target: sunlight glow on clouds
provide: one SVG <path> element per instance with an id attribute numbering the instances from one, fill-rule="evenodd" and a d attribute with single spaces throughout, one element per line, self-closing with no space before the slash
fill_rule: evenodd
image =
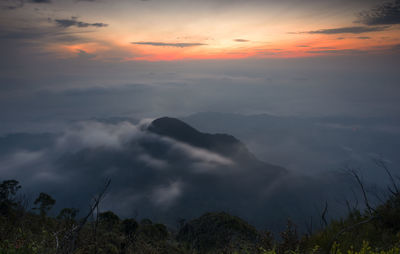
<path id="1" fill-rule="evenodd" d="M 0 26 L 1 37 L 9 39 L 10 34 L 22 28 L 29 28 L 33 31 L 39 31 L 46 36 L 39 36 L 27 38 L 22 38 L 23 32 L 18 39 L 24 43 L 23 47 L 38 47 L 45 51 L 55 53 L 59 57 L 80 57 L 82 52 L 90 54 L 92 60 L 100 61 L 165 60 L 200 59 L 275 58 L 302 57 L 334 54 L 341 55 L 360 53 L 385 53 L 400 42 L 398 0 L 394 0 L 392 5 L 377 0 L 357 1 L 347 1 L 337 0 L 326 2 L 310 0 L 299 2 L 292 0 L 283 3 L 274 0 L 261 2 L 256 0 L 246 1 L 183 1 L 179 0 L 167 1 L 128 1 L 122 0 L 117 3 L 104 1 L 65 1 L 27 2 L 20 6 L 13 1 L 2 1 L 2 26 Z M 304 44 L 314 47 L 331 47 L 333 51 L 327 52 L 315 49 L 311 50 L 296 46 Z M 356 35 L 369 38 L 368 43 L 354 42 L 354 36 L 346 35 Z M 342 38 L 340 43 L 336 42 L 338 37 Z"/>

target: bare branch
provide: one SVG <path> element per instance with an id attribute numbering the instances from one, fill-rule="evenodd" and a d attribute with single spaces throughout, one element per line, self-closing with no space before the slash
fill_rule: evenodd
<path id="1" fill-rule="evenodd" d="M 389 190 L 393 195 L 398 194 L 399 194 L 399 189 L 395 180 L 391 172 L 387 166 L 385 161 L 381 158 L 377 159 L 373 159 L 374 163 L 379 167 L 385 170 L 385 171 L 389 177 L 390 180 L 393 188 L 394 188 L 394 192 L 390 187 Z"/>
<path id="2" fill-rule="evenodd" d="M 90 210 L 88 214 L 84 218 L 81 222 L 80 226 L 78 227 L 77 232 L 79 232 L 82 228 L 87 222 L 87 221 L 94 212 L 97 207 L 102 199 L 103 199 L 106 192 L 111 182 L 111 179 L 108 179 L 103 189 L 103 191 L 93 200 L 95 201 L 93 205 L 92 205 Z"/>
<path id="3" fill-rule="evenodd" d="M 102 190 L 98 196 L 94 198 L 94 202 L 90 207 L 90 209 L 87 215 L 81 220 L 80 224 L 76 226 L 67 233 L 64 237 L 63 241 L 63 245 L 58 252 L 58 253 L 67 254 L 74 253 L 74 252 L 76 248 L 76 240 L 79 233 L 97 208 L 104 197 L 110 185 L 111 181 L 111 179 L 107 179 L 106 183 Z"/>
<path id="4" fill-rule="evenodd" d="M 328 225 L 328 223 L 326 219 L 326 215 L 328 210 L 328 203 L 326 200 L 324 209 L 321 215 L 321 219 L 323 222 L 325 227 L 329 226 Z"/>
<path id="5" fill-rule="evenodd" d="M 364 184 L 361 179 L 360 180 L 359 173 L 353 168 L 347 167 L 347 172 L 355 178 L 358 184 L 359 185 L 363 195 L 364 201 L 365 204 L 367 208 L 370 215 L 371 215 L 374 210 L 371 206 L 368 199 L 364 185 Z"/>

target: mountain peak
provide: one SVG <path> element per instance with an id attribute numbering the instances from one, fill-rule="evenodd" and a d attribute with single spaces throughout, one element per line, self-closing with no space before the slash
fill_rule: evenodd
<path id="1" fill-rule="evenodd" d="M 150 131 L 155 133 L 173 138 L 183 142 L 186 140 L 195 136 L 201 135 L 201 133 L 189 125 L 182 121 L 178 119 L 169 117 L 163 117 L 156 119 L 152 122 L 148 128 Z"/>
<path id="2" fill-rule="evenodd" d="M 249 156 L 250 154 L 244 144 L 234 137 L 230 135 L 226 134 L 213 134 L 203 133 L 199 131 L 182 121 L 178 119 L 169 117 L 163 117 L 155 120 L 148 126 L 148 130 L 159 135 L 165 136 L 190 145 L 209 150 L 216 152 L 220 154 L 228 156 L 239 153 L 243 155 Z"/>

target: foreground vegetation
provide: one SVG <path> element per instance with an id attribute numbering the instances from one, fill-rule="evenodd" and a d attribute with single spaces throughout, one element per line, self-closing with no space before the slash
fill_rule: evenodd
<path id="1" fill-rule="evenodd" d="M 296 225 L 288 221 L 286 230 L 276 238 L 269 232 L 260 231 L 240 218 L 224 213 L 208 213 L 196 219 L 187 222 L 181 221 L 178 229 L 173 231 L 162 224 L 154 223 L 148 219 L 138 221 L 132 218 L 121 219 L 111 211 L 99 213 L 97 210 L 109 182 L 102 193 L 95 198 L 90 210 L 85 217 L 77 218 L 78 210 L 71 208 L 64 208 L 55 218 L 47 215 L 56 201 L 49 194 L 41 193 L 33 204 L 33 209 L 28 209 L 29 205 L 22 198 L 18 198 L 18 192 L 21 187 L 16 180 L 7 180 L 0 183 L 0 254 L 63 253 L 127 254 L 134 253 L 140 254 L 173 253 L 191 254 L 208 253 L 245 253 L 278 254 L 326 253 L 333 254 L 400 254 L 400 194 L 395 183 L 390 190 L 390 196 L 384 203 L 374 209 L 367 204 L 367 208 L 363 213 L 353 208 L 346 218 L 326 223 L 326 227 L 316 232 L 310 232 L 301 236 L 298 234 Z"/>

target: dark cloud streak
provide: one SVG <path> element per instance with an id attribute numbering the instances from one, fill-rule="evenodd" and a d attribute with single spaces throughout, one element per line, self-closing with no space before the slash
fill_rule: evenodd
<path id="1" fill-rule="evenodd" d="M 190 47 L 207 45 L 208 44 L 200 43 L 174 43 L 156 42 L 131 42 L 131 44 L 138 45 L 145 45 L 156 46 L 173 47 L 183 48 Z"/>
<path id="2" fill-rule="evenodd" d="M 15 42 L 14 44 L 19 44 L 28 42 L 32 44 L 33 42 L 39 43 L 43 38 L 48 42 L 55 42 L 70 43 L 85 42 L 88 40 L 78 35 L 80 34 L 76 32 L 72 32 L 64 30 L 60 31 L 57 27 L 37 28 L 33 27 L 27 28 L 10 28 L 4 29 L 0 28 L 0 40 L 11 40 Z"/>
<path id="3" fill-rule="evenodd" d="M 349 49 L 337 50 L 333 49 L 331 50 L 315 50 L 307 51 L 307 53 L 318 54 L 356 54 L 363 53 L 364 51 L 353 49 Z"/>
<path id="4" fill-rule="evenodd" d="M 58 26 L 65 28 L 73 27 L 73 26 L 81 28 L 90 27 L 99 27 L 97 28 L 103 27 L 107 27 L 108 25 L 108 24 L 97 22 L 99 23 L 90 23 L 79 21 L 74 18 L 70 18 L 72 19 L 56 19 L 55 21 Z"/>
<path id="5" fill-rule="evenodd" d="M 249 42 L 249 40 L 243 39 L 236 39 L 233 41 L 238 42 Z"/>
<path id="6" fill-rule="evenodd" d="M 347 34 L 345 33 L 352 34 L 357 34 L 373 32 L 382 31 L 386 30 L 389 27 L 387 26 L 368 27 L 360 26 L 354 26 L 350 27 L 333 28 L 329 29 L 323 29 L 311 31 L 303 32 L 301 33 L 316 34 Z"/>

